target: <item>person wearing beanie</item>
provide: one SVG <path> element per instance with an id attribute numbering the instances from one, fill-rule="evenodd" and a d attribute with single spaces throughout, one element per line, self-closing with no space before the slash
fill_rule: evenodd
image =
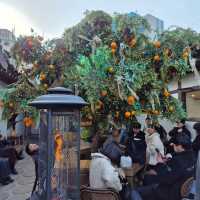
<path id="1" fill-rule="evenodd" d="M 141 132 L 141 125 L 139 122 L 135 122 L 131 124 L 129 132 L 129 136 L 128 138 L 126 148 L 127 146 L 127 154 L 132 158 L 132 162 L 135 163 L 145 164 L 146 160 L 146 149 L 145 134 L 142 130 Z"/>

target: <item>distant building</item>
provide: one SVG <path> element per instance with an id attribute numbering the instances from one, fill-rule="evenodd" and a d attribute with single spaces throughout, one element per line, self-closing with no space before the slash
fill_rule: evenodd
<path id="1" fill-rule="evenodd" d="M 14 33 L 6 29 L 0 29 L 0 44 L 3 48 L 4 50 L 9 51 L 10 51 L 10 50 L 13 46 L 15 42 L 16 39 Z"/>
<path id="2" fill-rule="evenodd" d="M 151 30 L 152 31 L 148 32 L 147 33 L 151 39 L 155 39 L 157 35 L 157 34 L 161 34 L 164 30 L 164 21 L 150 14 L 147 14 L 143 17 L 146 19 L 150 26 Z"/>

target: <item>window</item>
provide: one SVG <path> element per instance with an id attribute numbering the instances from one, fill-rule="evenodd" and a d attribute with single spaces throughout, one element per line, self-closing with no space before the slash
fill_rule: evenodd
<path id="1" fill-rule="evenodd" d="M 195 120 L 200 121 L 200 90 L 196 90 L 198 91 L 193 91 L 185 93 L 186 103 L 186 108 L 188 116 L 188 118 Z"/>

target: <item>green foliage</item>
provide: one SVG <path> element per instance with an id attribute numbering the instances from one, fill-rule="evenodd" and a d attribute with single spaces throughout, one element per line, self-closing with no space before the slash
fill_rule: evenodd
<path id="1" fill-rule="evenodd" d="M 35 35 L 27 37 L 20 37 L 17 41 L 13 49 L 13 55 L 17 60 L 19 65 L 23 65 L 23 72 L 21 81 L 12 86 L 12 90 L 8 90 L 4 97 L 4 118 L 9 118 L 14 114 L 22 112 L 27 116 L 33 118 L 37 118 L 37 112 L 28 106 L 28 102 L 41 94 L 45 94 L 48 87 L 61 86 L 75 88 L 76 92 L 86 100 L 90 105 L 83 109 L 82 116 L 85 121 L 91 121 L 95 132 L 106 132 L 110 124 L 114 124 L 120 126 L 124 123 L 127 124 L 134 120 L 136 115 L 145 114 L 152 115 L 155 119 L 159 116 L 173 121 L 187 116 L 179 101 L 171 96 L 167 90 L 167 85 L 172 78 L 179 79 L 184 76 L 190 69 L 188 58 L 190 51 L 190 46 L 200 42 L 200 38 L 199 34 L 189 29 L 176 28 L 175 30 L 167 30 L 158 37 L 158 41 L 151 41 L 146 34 L 150 29 L 149 25 L 145 19 L 137 15 L 130 14 L 120 14 L 116 13 L 112 16 L 102 11 L 92 11 L 86 13 L 85 17 L 75 26 L 65 30 L 63 35 L 63 39 L 42 42 L 41 37 Z M 85 131 L 82 138 L 86 138 L 89 134 Z"/>
<path id="2" fill-rule="evenodd" d="M 73 52 L 76 52 L 77 54 L 82 53 L 87 55 L 92 52 L 91 51 L 90 41 L 87 40 L 91 40 L 96 36 L 97 36 L 102 39 L 107 38 L 110 34 L 111 36 L 111 26 L 112 20 L 111 16 L 106 13 L 102 11 L 92 11 L 90 12 L 86 12 L 85 18 L 78 24 L 75 26 L 71 28 L 65 30 L 64 35 L 65 44 L 67 48 L 68 49 Z M 84 36 L 86 39 L 81 38 L 80 36 Z"/>

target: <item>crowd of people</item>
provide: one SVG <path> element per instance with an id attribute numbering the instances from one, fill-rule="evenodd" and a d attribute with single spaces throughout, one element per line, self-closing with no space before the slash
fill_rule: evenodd
<path id="1" fill-rule="evenodd" d="M 191 177 L 195 177 L 196 166 L 198 155 L 200 156 L 200 123 L 195 123 L 193 127 L 197 134 L 195 139 L 192 141 L 190 131 L 186 128 L 184 119 L 177 121 L 176 127 L 174 127 L 168 134 L 165 130 L 158 122 L 154 122 L 147 116 L 143 130 L 139 122 L 134 122 L 126 129 L 113 128 L 110 135 L 104 143 L 100 145 L 96 151 L 91 154 L 90 176 L 89 177 L 90 186 L 94 188 L 101 189 L 111 188 L 118 192 L 122 200 L 181 200 L 180 188 L 187 179 Z M 0 134 L 0 183 L 6 185 L 14 181 L 10 176 L 10 174 L 17 174 L 15 167 L 17 160 L 22 159 L 22 151 L 17 151 L 14 146 L 11 146 Z M 125 175 L 122 166 L 131 166 L 135 163 L 139 164 L 143 166 L 136 176 L 139 179 L 138 186 L 134 188 L 130 188 Z M 38 169 L 37 169 L 39 146 L 35 144 L 27 144 L 25 149 L 26 153 L 32 157 L 35 163 L 36 178 L 32 193 L 35 191 L 38 177 Z M 195 180 L 188 198 L 194 199 L 197 182 Z"/>
<path id="2" fill-rule="evenodd" d="M 200 123 L 196 123 L 193 127 L 196 131 L 197 135 L 194 141 L 191 140 L 191 132 L 186 128 L 184 119 L 177 121 L 176 127 L 174 127 L 168 134 L 165 130 L 158 122 L 154 122 L 149 118 L 147 118 L 145 126 L 143 130 L 141 130 L 141 124 L 137 122 L 132 123 L 128 131 L 114 128 L 111 135 L 99 149 L 98 152 L 92 153 L 92 159 L 90 169 L 90 187 L 101 189 L 111 188 L 118 192 L 123 200 L 181 200 L 181 187 L 186 180 L 191 177 L 195 177 L 195 168 L 197 160 L 197 156 L 200 149 Z M 120 165 L 123 157 L 131 158 L 132 163 L 138 163 L 145 167 L 142 170 L 142 176 L 139 176 L 141 184 L 133 190 L 128 186 L 126 178 Z M 195 190 L 195 180 L 190 194 L 187 197 L 194 200 Z"/>

